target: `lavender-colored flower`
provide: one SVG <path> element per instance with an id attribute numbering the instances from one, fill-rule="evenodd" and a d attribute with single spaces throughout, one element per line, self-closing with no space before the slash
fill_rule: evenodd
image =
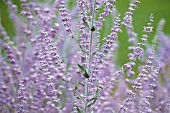
<path id="1" fill-rule="evenodd" d="M 73 1 L 65 0 L 45 1 L 41 2 L 32 0 L 30 1 L 24 0 L 20 0 L 21 6 L 21 12 L 11 0 L 3 0 L 9 10 L 10 18 L 14 23 L 16 32 L 16 36 L 10 37 L 1 23 L 0 24 L 0 53 L 0 113 L 48 113 L 106 113 L 112 113 L 116 112 L 121 113 L 144 113 L 148 112 L 167 113 L 169 112 L 170 83 L 169 72 L 170 64 L 169 53 L 170 49 L 169 42 L 170 44 L 169 36 L 165 35 L 162 30 L 164 23 L 163 19 L 159 24 L 156 35 L 150 44 L 147 40 L 154 29 L 152 25 L 153 17 L 151 13 L 149 23 L 144 28 L 142 37 L 138 41 L 138 34 L 134 32 L 133 21 L 134 12 L 140 3 L 138 0 L 131 0 L 129 6 L 128 11 L 124 14 L 123 21 L 116 7 L 116 0 L 81 0 Z M 117 58 L 119 33 L 123 32 L 122 27 L 125 27 L 128 35 L 128 41 L 130 44 L 128 57 L 129 61 L 121 66 L 116 63 Z M 108 28 L 104 26 L 108 17 L 114 19 L 111 20 L 112 28 L 108 30 Z M 102 37 L 103 27 L 110 32 L 106 37 Z M 69 5 L 70 2 L 75 5 Z"/>

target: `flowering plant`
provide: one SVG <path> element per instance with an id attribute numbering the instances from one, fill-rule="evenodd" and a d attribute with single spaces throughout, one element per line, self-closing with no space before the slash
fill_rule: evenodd
<path id="1" fill-rule="evenodd" d="M 0 41 L 1 47 L 0 62 L 0 113 L 7 113 L 65 113 L 127 113 L 166 113 L 170 112 L 170 87 L 169 82 L 170 78 L 168 78 L 170 61 L 168 57 L 170 49 L 170 39 L 162 31 L 164 20 L 161 20 L 158 26 L 157 33 L 151 43 L 148 42 L 148 39 L 153 30 L 152 24 L 153 20 L 153 14 L 150 15 L 147 26 L 144 26 L 143 35 L 139 38 L 133 27 L 133 14 L 140 3 L 138 0 L 131 0 L 129 6 L 128 12 L 125 13 L 123 20 L 120 19 L 120 15 L 116 7 L 116 0 L 75 0 L 76 6 L 69 10 L 66 0 L 59 0 L 44 2 L 39 2 L 32 0 L 20 0 L 22 9 L 20 13 L 17 9 L 17 6 L 13 4 L 10 0 L 3 0 L 10 11 L 10 18 L 15 22 L 16 37 L 12 40 L 1 24 L 0 27 Z M 129 61 L 120 67 L 116 63 L 116 55 L 118 46 L 118 34 L 122 32 L 122 27 L 126 28 L 128 36 L 128 42 L 130 43 L 128 56 Z M 111 17 L 113 22 L 111 30 L 107 37 L 102 37 L 103 27 L 107 17 Z M 137 71 L 134 69 L 136 66 L 139 70 Z"/>

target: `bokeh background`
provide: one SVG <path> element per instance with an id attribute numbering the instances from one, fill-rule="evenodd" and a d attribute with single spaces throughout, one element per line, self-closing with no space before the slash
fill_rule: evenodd
<path id="1" fill-rule="evenodd" d="M 135 10 L 133 21 L 134 29 L 137 34 L 138 32 L 138 35 L 139 39 L 142 35 L 143 31 L 143 25 L 144 27 L 147 23 L 149 19 L 149 16 L 152 12 L 154 15 L 154 20 L 153 24 L 154 28 L 154 32 L 150 35 L 150 41 L 152 40 L 156 32 L 156 28 L 158 23 L 160 19 L 164 18 L 166 22 L 164 29 L 164 31 L 166 34 L 170 34 L 170 0 L 139 0 L 141 1 L 141 3 L 136 11 Z M 4 0 L 0 0 L 0 20 L 2 24 L 2 25 L 5 29 L 12 40 L 15 36 L 15 27 L 13 22 L 10 18 L 9 11 L 7 8 L 6 4 L 2 1 Z M 122 65 L 128 61 L 128 57 L 127 56 L 129 51 L 128 50 L 129 43 L 127 43 L 128 37 L 124 27 L 123 29 L 123 33 L 120 33 L 119 36 L 119 46 L 117 54 L 117 64 L 121 66 Z M 117 0 L 116 6 L 118 10 L 118 11 L 121 15 L 121 19 L 123 17 L 125 12 L 128 11 L 129 4 L 130 0 Z M 107 21 L 104 24 L 103 29 L 102 27 L 101 37 L 106 37 L 109 33 L 112 26 L 112 18 L 111 16 L 106 18 Z M 18 14 L 22 10 L 20 4 L 20 0 L 11 0 L 12 2 L 18 6 Z M 70 9 L 75 6 L 76 2 L 76 0 L 67 0 L 68 2 L 68 6 Z M 42 2 L 46 2 L 49 0 L 35 0 L 36 2 L 40 1 Z M 55 0 L 50 0 L 53 1 Z"/>

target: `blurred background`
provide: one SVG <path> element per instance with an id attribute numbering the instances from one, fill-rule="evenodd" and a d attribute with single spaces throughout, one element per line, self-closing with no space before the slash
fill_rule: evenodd
<path id="1" fill-rule="evenodd" d="M 154 15 L 154 23 L 153 21 L 154 32 L 149 36 L 149 40 L 151 41 L 156 33 L 157 25 L 161 18 L 165 19 L 166 23 L 164 27 L 164 31 L 166 34 L 170 34 L 170 0 L 139 0 L 141 3 L 138 8 L 134 13 L 133 23 L 135 32 L 138 33 L 138 36 L 140 39 L 143 33 L 143 27 L 146 26 L 149 20 L 149 17 L 151 13 Z M 118 60 L 121 65 L 127 61 L 127 57 L 124 59 L 121 58 L 121 56 L 127 56 L 128 52 L 127 46 L 128 47 L 127 39 L 127 35 L 125 29 L 123 29 L 124 33 L 120 34 L 120 36 L 119 40 L 121 43 L 119 47 L 119 50 L 125 52 L 120 52 L 118 53 L 120 57 L 118 57 Z M 124 14 L 127 10 L 129 6 L 129 0 L 117 0 L 117 5 L 118 11 L 122 14 Z"/>
<path id="2" fill-rule="evenodd" d="M 164 18 L 166 22 L 164 29 L 164 31 L 166 34 L 170 34 L 170 0 L 139 0 L 142 2 L 141 3 L 138 8 L 134 13 L 133 23 L 135 32 L 139 34 L 138 35 L 139 39 L 142 35 L 143 31 L 143 26 L 147 25 L 148 20 L 149 22 L 149 17 L 152 12 L 154 15 L 154 20 L 153 24 L 154 28 L 154 32 L 150 35 L 150 41 L 152 40 L 156 32 L 156 28 L 158 23 L 160 19 Z M 0 20 L 2 24 L 3 28 L 4 27 L 8 34 L 11 38 L 12 39 L 16 36 L 15 29 L 13 22 L 10 18 L 9 11 L 7 8 L 6 4 L 2 1 L 4 0 L 0 0 Z M 127 56 L 129 51 L 128 50 L 129 43 L 127 43 L 128 38 L 125 29 L 125 27 L 123 27 L 123 33 L 120 33 L 119 36 L 119 46 L 117 54 L 117 64 L 122 65 L 128 61 L 128 57 Z M 129 3 L 130 0 L 117 0 L 116 6 L 118 10 L 118 11 L 121 15 L 121 19 L 123 17 L 125 12 L 128 11 Z M 101 37 L 106 37 L 109 33 L 112 26 L 112 17 L 109 17 L 105 19 L 107 20 L 104 24 L 103 29 L 101 33 Z M 12 2 L 18 6 L 18 13 L 22 10 L 20 4 L 20 0 L 11 0 Z M 76 3 L 76 0 L 67 0 L 68 2 L 68 7 L 74 7 Z M 47 0 L 36 0 L 36 2 L 39 1 L 43 2 L 47 2 Z"/>

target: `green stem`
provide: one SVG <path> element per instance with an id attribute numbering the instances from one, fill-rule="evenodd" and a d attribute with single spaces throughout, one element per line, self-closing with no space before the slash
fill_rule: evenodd
<path id="1" fill-rule="evenodd" d="M 90 42 L 89 53 L 88 66 L 88 73 L 90 77 L 90 71 L 91 59 L 92 49 L 92 45 L 93 31 L 95 30 L 91 30 L 90 33 Z M 93 10 L 92 13 L 91 24 L 91 28 L 95 27 L 94 26 L 93 23 L 94 25 L 95 10 L 96 4 L 96 0 L 94 0 Z M 88 95 L 89 90 L 88 92 L 89 89 L 88 82 L 88 78 L 85 78 L 85 94 L 87 98 Z M 87 108 L 88 100 L 86 99 L 85 102 L 85 113 L 87 113 Z"/>

